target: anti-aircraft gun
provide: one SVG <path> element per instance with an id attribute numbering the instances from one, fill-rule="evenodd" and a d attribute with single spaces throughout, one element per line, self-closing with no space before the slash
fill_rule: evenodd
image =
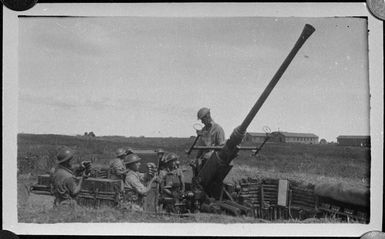
<path id="1" fill-rule="evenodd" d="M 297 53 L 305 42 L 315 30 L 313 26 L 306 24 L 299 38 L 290 52 L 274 76 L 241 124 L 241 125 L 235 128 L 230 137 L 225 143 L 225 145 L 219 149 L 214 147 L 213 149 L 216 150 L 206 162 L 199 171 L 195 179 L 193 179 L 198 187 L 200 187 L 208 196 L 217 200 L 220 200 L 223 193 L 223 180 L 230 171 L 232 167 L 230 164 L 237 156 L 238 152 L 240 149 L 240 145 L 245 135 L 247 129 L 253 119 L 279 80 Z M 195 140 L 193 145 L 189 151 L 197 149 L 204 149 L 201 147 L 193 146 L 197 142 Z M 209 147 L 204 148 L 209 149 Z"/>

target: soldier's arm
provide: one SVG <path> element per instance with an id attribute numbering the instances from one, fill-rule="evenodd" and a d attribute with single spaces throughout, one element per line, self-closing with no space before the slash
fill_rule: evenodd
<path id="1" fill-rule="evenodd" d="M 83 168 L 80 166 L 78 167 L 73 171 L 75 176 L 81 176 L 82 172 L 83 172 Z"/>
<path id="2" fill-rule="evenodd" d="M 147 173 L 138 173 L 139 179 L 141 182 L 146 182 L 150 180 L 151 178 L 151 176 Z"/>
<path id="3" fill-rule="evenodd" d="M 121 176 L 125 175 L 127 172 L 127 170 L 123 164 L 119 161 L 114 161 L 112 165 L 112 167 L 113 167 L 116 174 L 116 175 Z"/>
<path id="4" fill-rule="evenodd" d="M 140 179 L 132 175 L 129 175 L 126 180 L 127 180 L 127 184 L 128 182 L 138 193 L 142 195 L 146 195 L 151 189 L 152 183 L 154 181 L 155 177 L 152 178 L 149 182 L 147 186 L 144 186 Z"/>
<path id="5" fill-rule="evenodd" d="M 120 176 L 122 176 L 126 174 L 127 173 L 127 169 L 123 168 L 119 168 L 116 170 L 116 174 Z"/>
<path id="6" fill-rule="evenodd" d="M 161 192 L 162 194 L 166 194 L 170 196 L 172 196 L 172 192 L 168 189 L 172 188 L 168 185 L 164 185 L 164 183 L 161 183 Z"/>
<path id="7" fill-rule="evenodd" d="M 225 134 L 223 128 L 219 126 L 216 134 L 216 140 L 217 145 L 224 145 L 225 143 Z"/>
<path id="8" fill-rule="evenodd" d="M 82 176 L 80 179 L 78 184 L 77 185 L 73 177 L 67 179 L 65 182 L 65 183 L 70 195 L 73 197 L 75 197 L 80 192 L 84 177 Z"/>

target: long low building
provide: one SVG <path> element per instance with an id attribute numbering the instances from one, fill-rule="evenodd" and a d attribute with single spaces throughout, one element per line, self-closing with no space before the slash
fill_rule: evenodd
<path id="1" fill-rule="evenodd" d="M 345 146 L 354 146 L 369 147 L 370 145 L 370 136 L 345 135 L 341 135 L 337 137 L 337 141 L 338 145 Z"/>
<path id="2" fill-rule="evenodd" d="M 312 133 L 297 133 L 289 132 L 275 131 L 277 132 L 272 132 L 271 136 L 272 136 L 269 140 L 269 142 L 273 142 L 292 143 L 315 144 L 319 144 L 319 137 L 316 135 Z M 245 137 L 245 141 L 250 142 L 256 143 L 260 143 L 264 141 L 266 134 L 264 133 L 256 133 L 248 132 Z"/>
<path id="3" fill-rule="evenodd" d="M 267 135 L 265 134 L 267 133 L 261 133 L 247 132 L 244 139 L 247 142 L 258 143 L 262 143 L 265 139 Z"/>
<path id="4" fill-rule="evenodd" d="M 313 144 L 318 144 L 319 142 L 319 137 L 316 135 L 312 133 L 302 133 L 284 132 L 278 131 L 273 133 L 276 135 L 272 139 L 272 140 L 277 142 L 294 143 Z"/>

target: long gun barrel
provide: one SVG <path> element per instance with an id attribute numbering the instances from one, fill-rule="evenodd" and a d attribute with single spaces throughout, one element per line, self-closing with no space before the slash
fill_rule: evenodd
<path id="1" fill-rule="evenodd" d="M 246 132 L 247 128 L 271 92 L 295 56 L 305 42 L 315 30 L 313 26 L 306 24 L 301 34 L 296 43 L 278 70 L 275 74 L 272 79 L 250 111 L 239 127 L 235 129 L 223 148 L 219 153 L 219 157 L 229 164 L 234 157 L 234 151 L 241 142 Z"/>
<path id="2" fill-rule="evenodd" d="M 223 180 L 231 169 L 230 163 L 237 155 L 238 149 L 249 125 L 275 86 L 293 59 L 302 46 L 305 42 L 315 30 L 313 26 L 306 24 L 300 36 L 292 49 L 264 91 L 241 124 L 241 125 L 235 128 L 229 139 L 228 139 L 223 147 L 217 154 L 215 152 L 213 155 L 206 163 L 200 171 L 198 175 L 198 180 L 208 194 L 217 198 L 218 198 L 220 193 L 219 186 L 221 186 Z"/>

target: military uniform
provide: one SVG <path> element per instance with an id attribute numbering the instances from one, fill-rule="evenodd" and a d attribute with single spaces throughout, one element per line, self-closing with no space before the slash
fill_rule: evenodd
<path id="1" fill-rule="evenodd" d="M 123 162 L 120 158 L 115 158 L 110 162 L 109 177 L 109 178 L 117 180 L 124 180 L 125 176 L 125 175 L 127 171 L 126 167 Z"/>
<path id="2" fill-rule="evenodd" d="M 75 177 L 71 169 L 69 169 L 61 165 L 58 165 L 58 166 L 55 170 L 52 176 L 53 190 L 54 195 L 55 197 L 54 206 L 69 206 L 73 207 L 76 206 L 75 196 L 74 193 L 76 186 Z"/>
<path id="3" fill-rule="evenodd" d="M 178 169 L 170 171 L 162 170 L 159 172 L 159 176 L 161 183 L 161 191 L 165 189 L 170 189 L 170 191 L 173 191 L 180 192 L 184 189 L 183 184 L 184 184 L 183 179 L 183 175 L 181 172 L 181 170 L 176 170 Z"/>
<path id="4" fill-rule="evenodd" d="M 199 146 L 220 146 L 225 144 L 225 134 L 223 128 L 218 124 L 213 121 L 212 120 L 210 126 L 205 126 L 200 132 L 200 137 L 196 144 Z M 199 150 L 196 157 L 198 161 L 199 168 L 201 168 L 205 162 L 211 155 L 214 151 L 212 150 Z"/>
<path id="5" fill-rule="evenodd" d="M 160 200 L 159 202 L 167 212 L 172 212 L 177 213 L 177 209 L 176 204 L 179 202 L 181 194 L 184 190 L 184 184 L 183 173 L 181 169 L 177 166 L 178 158 L 179 158 L 175 153 L 170 153 L 165 156 L 163 164 L 164 168 L 159 171 L 160 188 Z"/>
<path id="6" fill-rule="evenodd" d="M 166 212 L 170 212 L 177 213 L 175 205 L 179 202 L 181 193 L 184 191 L 184 187 L 183 176 L 179 171 L 178 169 L 170 171 L 165 170 L 161 170 L 159 173 L 159 177 L 161 181 L 160 186 L 160 198 L 159 202 L 162 207 Z"/>
<path id="7" fill-rule="evenodd" d="M 216 146 L 223 145 L 225 142 L 225 134 L 223 128 L 218 124 L 211 120 L 211 124 L 208 128 L 208 126 L 203 127 L 200 138 L 197 143 L 198 145 L 203 146 Z"/>
<path id="8" fill-rule="evenodd" d="M 124 187 L 125 195 L 123 201 L 124 201 L 124 205 L 123 207 L 134 210 L 138 211 L 142 211 L 143 209 L 144 197 L 147 193 L 145 184 L 144 183 L 146 180 L 146 175 L 142 173 L 129 170 L 127 173 L 125 180 Z"/>

